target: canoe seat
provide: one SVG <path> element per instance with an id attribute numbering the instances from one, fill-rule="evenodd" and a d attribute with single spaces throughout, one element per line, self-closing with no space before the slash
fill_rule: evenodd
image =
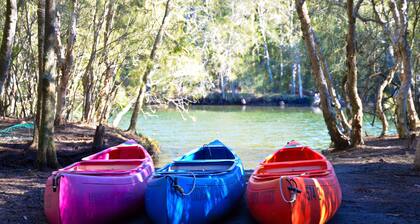
<path id="1" fill-rule="evenodd" d="M 81 171 L 79 172 L 88 171 L 125 171 L 134 169 L 138 167 L 142 164 L 142 161 L 116 161 L 114 162 L 102 161 L 98 160 L 100 161 L 84 161 L 78 162 L 67 168 L 63 171 Z"/>
<path id="2" fill-rule="evenodd" d="M 84 160 L 118 160 L 137 159 L 143 159 L 147 158 L 144 152 L 140 147 L 142 146 L 136 145 L 118 145 L 120 146 L 112 147 L 106 150 L 90 156 L 85 158 Z"/>
<path id="3" fill-rule="evenodd" d="M 225 171 L 232 167 L 233 163 L 235 162 L 230 160 L 220 161 L 211 161 L 211 160 L 200 162 L 184 161 L 180 160 L 182 161 L 174 161 L 174 162 L 168 169 L 168 171 L 177 171 L 175 172 L 184 171 L 204 171 L 202 172 L 209 171 Z"/>
<path id="4" fill-rule="evenodd" d="M 257 174 L 260 174 L 265 175 L 263 174 L 272 175 L 297 175 L 302 173 L 311 172 L 326 171 L 327 169 L 327 164 L 325 160 L 304 160 L 302 161 L 295 161 L 281 162 L 263 163 L 261 164 L 261 168 L 259 169 Z"/>
<path id="5" fill-rule="evenodd" d="M 215 159 L 219 160 L 224 159 L 235 159 L 234 155 L 232 153 L 228 148 L 219 146 L 205 146 L 196 152 L 188 156 L 184 157 L 185 160 L 204 160 Z"/>

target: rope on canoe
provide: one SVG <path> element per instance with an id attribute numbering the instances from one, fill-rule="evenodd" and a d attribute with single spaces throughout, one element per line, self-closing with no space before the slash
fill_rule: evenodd
<path id="1" fill-rule="evenodd" d="M 63 175 L 61 173 L 57 172 L 53 177 L 52 182 L 52 188 L 53 192 L 56 192 L 60 183 L 60 179 Z"/>
<path id="2" fill-rule="evenodd" d="M 19 129 L 33 129 L 34 127 L 33 123 L 19 123 L 21 124 L 16 124 L 9 127 L 5 128 L 1 130 L 0 131 L 0 137 L 8 136 L 12 134 L 10 133 L 17 131 Z"/>
<path id="3" fill-rule="evenodd" d="M 297 188 L 297 184 L 295 180 L 289 178 L 284 176 L 281 176 L 280 179 L 280 192 L 281 196 L 284 201 L 284 202 L 289 203 L 293 203 L 295 202 L 297 198 L 297 194 L 302 192 L 301 191 L 301 190 Z M 284 195 L 283 188 L 283 179 L 284 179 L 288 182 L 289 186 L 287 188 L 291 193 L 291 200 L 287 200 Z"/>
<path id="4" fill-rule="evenodd" d="M 189 192 L 187 193 L 186 194 L 182 186 L 178 185 L 178 179 L 175 177 L 174 179 L 173 177 L 169 175 L 165 175 L 165 178 L 168 179 L 169 179 L 171 185 L 174 189 L 175 191 L 180 193 L 183 196 L 187 196 L 192 194 L 195 189 L 196 185 L 196 177 L 194 173 L 192 171 L 191 173 L 193 177 L 193 185 Z"/>

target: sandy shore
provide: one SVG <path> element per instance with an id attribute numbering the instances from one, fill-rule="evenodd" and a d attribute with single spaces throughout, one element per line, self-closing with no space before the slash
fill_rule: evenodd
<path id="1" fill-rule="evenodd" d="M 408 148 L 406 142 L 392 137 L 388 137 L 384 139 L 367 138 L 365 146 L 347 151 L 331 153 L 327 155 L 333 163 L 343 191 L 343 201 L 340 209 L 330 223 L 420 223 L 420 173 L 413 171 L 412 164 L 414 157 L 414 150 Z M 46 223 L 43 213 L 43 194 L 44 184 L 51 171 L 40 172 L 33 168 L 33 152 L 28 149 L 27 141 L 11 141 L 0 136 L 0 211 L 1 223 Z M 78 138 L 83 137 L 85 141 L 77 142 L 71 141 L 75 134 L 69 131 L 64 139 L 57 139 L 59 145 L 67 141 L 66 147 L 58 151 L 60 162 L 65 165 L 77 160 L 85 155 L 90 143 L 93 128 L 89 128 Z M 231 213 L 223 219 L 223 223 L 255 223 L 247 210 L 244 198 Z M 126 137 L 122 136 L 117 137 L 112 135 L 107 135 L 107 144 L 116 144 L 123 141 Z M 139 215 L 128 223 L 150 223 L 144 215 Z M 0 122 L 0 128 L 8 125 Z M 251 174 L 252 170 L 247 170 L 247 176 Z M 85 129 L 83 125 L 76 128 Z"/>

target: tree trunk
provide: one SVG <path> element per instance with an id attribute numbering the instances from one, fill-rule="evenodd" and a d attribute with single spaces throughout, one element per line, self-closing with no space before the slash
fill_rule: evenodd
<path id="1" fill-rule="evenodd" d="M 298 69 L 297 67 L 298 65 L 295 60 L 292 66 L 292 74 L 291 85 L 290 94 L 295 95 L 296 95 L 296 78 L 297 74 L 296 74 Z"/>
<path id="2" fill-rule="evenodd" d="M 134 107 L 131 118 L 129 127 L 127 131 L 134 133 L 135 133 L 136 129 L 137 121 L 140 109 L 143 107 L 146 90 L 146 86 L 148 79 L 149 76 L 154 66 L 157 48 L 158 48 L 160 43 L 162 40 L 162 35 L 164 31 L 164 27 L 166 22 L 166 20 L 169 14 L 170 2 L 170 0 L 166 0 L 165 12 L 157 34 L 155 38 L 153 46 L 149 57 L 149 61 L 147 63 L 145 71 L 142 77 L 142 81 L 140 85 L 138 94 Z"/>
<path id="3" fill-rule="evenodd" d="M 121 120 L 126 113 L 128 113 L 131 108 L 133 104 L 133 102 L 131 101 L 126 105 L 128 106 L 126 106 L 116 115 L 114 121 L 113 119 L 112 126 L 114 127 L 118 127 Z"/>
<path id="4" fill-rule="evenodd" d="M 220 83 L 219 87 L 221 91 L 222 99 L 223 100 L 227 99 L 226 98 L 225 91 L 225 85 L 226 87 L 225 80 L 225 71 L 221 71 L 220 73 L 219 71 L 219 83 Z"/>
<path id="5" fill-rule="evenodd" d="M 138 94 L 136 100 L 134 104 L 134 107 L 130 121 L 130 123 L 129 127 L 127 131 L 134 133 L 135 133 L 137 124 L 137 122 L 140 110 L 143 108 L 145 95 L 146 93 L 146 86 L 148 78 L 148 74 L 149 75 L 151 71 L 151 67 L 154 65 L 149 64 L 148 67 L 143 75 L 142 80 L 140 85 Z"/>
<path id="6" fill-rule="evenodd" d="M 412 74 L 410 57 L 411 59 L 411 50 L 408 44 L 407 38 L 408 28 L 408 4 L 407 0 L 401 0 L 398 5 L 395 0 L 391 0 L 390 3 L 391 9 L 395 22 L 395 29 L 394 40 L 398 40 L 396 42 L 396 54 L 401 62 L 401 70 L 400 77 L 401 83 L 397 97 L 397 130 L 400 138 L 408 138 L 410 135 L 410 130 L 408 125 L 411 119 L 411 127 L 415 127 L 415 122 L 417 119 L 415 112 L 415 109 L 411 107 L 411 102 L 409 102 L 409 97 L 411 94 Z M 408 119 L 407 114 L 409 114 L 410 120 Z"/>
<path id="7" fill-rule="evenodd" d="M 351 129 L 350 125 L 342 109 L 341 104 L 337 96 L 336 91 L 334 85 L 332 76 L 329 70 L 329 67 L 327 62 L 323 55 L 322 51 L 317 43 L 316 38 L 316 36 L 314 36 L 314 40 L 316 45 L 316 50 L 318 54 L 319 60 L 321 64 L 321 68 L 325 78 L 329 93 L 330 93 L 331 99 L 335 109 L 337 118 L 340 120 L 340 124 L 343 129 L 346 133 L 349 133 Z"/>
<path id="8" fill-rule="evenodd" d="M 305 2 L 304 0 L 295 0 L 296 9 L 301 25 L 301 27 L 305 44 L 310 57 L 312 74 L 314 77 L 316 86 L 320 94 L 321 103 L 321 107 L 323 114 L 324 119 L 332 141 L 336 149 L 344 149 L 349 147 L 350 143 L 348 137 L 343 134 L 338 128 L 337 125 L 338 125 L 336 116 L 332 107 L 331 97 L 328 91 L 328 87 L 326 82 L 326 78 L 322 68 L 322 62 L 319 57 L 320 53 L 317 50 L 317 44 L 315 40 L 315 35 L 313 30 L 310 24 L 310 20 Z"/>
<path id="9" fill-rule="evenodd" d="M 115 63 L 110 61 L 108 56 L 109 52 L 109 41 L 111 33 L 113 28 L 114 12 L 114 0 L 110 0 L 107 6 L 106 19 L 104 35 L 103 54 L 103 58 L 105 66 L 105 71 L 103 77 L 103 86 L 99 88 L 99 92 L 98 97 L 96 109 L 96 117 L 100 124 L 105 120 L 106 114 L 106 110 L 109 98 L 112 90 L 111 86 L 112 80 L 116 73 L 116 67 Z"/>
<path id="10" fill-rule="evenodd" d="M 299 58 L 299 63 L 297 64 L 297 68 L 298 84 L 299 98 L 303 98 L 303 85 L 302 80 L 301 69 L 300 60 Z"/>
<path id="11" fill-rule="evenodd" d="M 5 23 L 4 26 L 2 42 L 0 50 L 0 97 L 3 93 L 3 89 L 4 83 L 8 74 L 10 66 L 12 59 L 12 50 L 15 37 L 17 21 L 17 0 L 7 0 L 6 3 Z"/>
<path id="12" fill-rule="evenodd" d="M 299 98 L 302 98 L 303 96 L 302 81 L 301 77 L 300 58 L 300 54 L 299 49 L 296 45 L 295 47 L 295 58 L 294 63 L 292 67 L 293 71 L 292 72 L 292 94 L 295 95 L 296 95 L 296 77 L 298 81 L 298 88 Z"/>
<path id="13" fill-rule="evenodd" d="M 281 39 L 281 43 L 279 48 L 280 54 L 280 73 L 279 84 L 280 82 L 279 89 L 279 93 L 281 93 L 281 83 L 284 73 L 284 65 L 283 60 L 284 62 L 283 49 L 283 44 Z"/>
<path id="14" fill-rule="evenodd" d="M 273 80 L 273 74 L 271 69 L 270 58 L 267 41 L 265 27 L 263 19 L 263 16 L 261 6 L 260 4 L 261 2 L 258 3 L 257 7 L 259 26 L 263 40 L 264 54 L 265 63 L 267 71 L 270 81 L 271 83 Z"/>
<path id="15" fill-rule="evenodd" d="M 418 115 L 416 111 L 415 105 L 413 97 L 413 92 L 411 88 L 409 90 L 407 102 L 408 104 L 408 115 L 409 127 L 411 132 L 416 131 L 417 127 L 418 119 Z"/>
<path id="16" fill-rule="evenodd" d="M 56 42 L 55 28 L 56 8 L 56 0 L 47 0 L 45 6 L 45 28 L 44 51 L 45 52 L 44 59 L 44 73 L 41 81 L 43 82 L 42 89 L 42 107 L 39 137 L 39 141 L 37 159 L 38 168 L 42 169 L 46 167 L 55 168 L 59 166 L 57 159 L 54 140 L 54 122 L 55 100 L 56 64 L 54 47 Z"/>
<path id="17" fill-rule="evenodd" d="M 347 0 L 347 7 L 348 25 L 347 44 L 346 48 L 347 52 L 347 67 L 348 71 L 347 75 L 348 91 L 349 98 L 351 106 L 352 116 L 352 120 L 351 124 L 352 126 L 351 133 L 350 137 L 352 146 L 363 144 L 362 128 L 363 116 L 362 103 L 360 98 L 358 94 L 357 83 L 357 71 L 356 48 L 356 20 L 355 11 L 359 9 L 360 5 L 359 3 L 355 8 L 353 0 Z"/>
<path id="18" fill-rule="evenodd" d="M 6 0 L 6 21 L 4 22 L 3 37 L 0 50 L 0 96 L 3 95 L 3 90 L 4 82 L 9 72 L 10 64 L 12 60 L 12 56 L 13 44 L 15 38 L 17 19 L 17 7 L 16 0 Z"/>
<path id="19" fill-rule="evenodd" d="M 383 110 L 382 102 L 384 89 L 387 87 L 392 80 L 394 76 L 394 75 L 397 70 L 399 66 L 399 62 L 395 62 L 396 64 L 391 68 L 390 68 L 386 77 L 382 82 L 379 87 L 377 92 L 376 105 L 376 113 L 382 124 L 382 131 L 380 137 L 383 137 L 386 133 L 388 129 L 388 123 L 387 118 Z"/>
<path id="20" fill-rule="evenodd" d="M 99 40 L 99 33 L 101 29 L 102 25 L 103 19 L 102 17 L 97 20 L 98 17 L 100 17 L 99 12 L 100 4 L 100 0 L 96 0 L 95 11 L 93 19 L 93 41 L 90 55 L 89 60 L 84 72 L 83 79 L 84 100 L 83 109 L 83 115 L 82 119 L 87 122 L 90 122 L 92 119 L 92 107 L 94 95 L 94 83 L 93 64 L 96 59 L 97 51 L 97 47 Z"/>
<path id="21" fill-rule="evenodd" d="M 101 124 L 99 124 L 96 129 L 95 132 L 93 142 L 92 149 L 94 152 L 102 150 L 104 145 L 105 130 L 105 126 L 104 126 Z"/>
<path id="22" fill-rule="evenodd" d="M 38 19 L 37 23 L 38 27 L 38 76 L 37 93 L 37 97 L 36 112 L 34 126 L 33 139 L 30 147 L 33 148 L 38 147 L 39 139 L 39 133 L 41 116 L 42 110 L 41 111 L 42 105 L 42 78 L 44 71 L 44 47 L 45 25 L 45 0 L 39 0 L 38 3 L 37 15 Z"/>
<path id="23" fill-rule="evenodd" d="M 55 125 L 59 125 L 63 124 L 65 120 L 65 116 L 64 112 L 66 105 L 66 100 L 68 85 L 69 80 L 73 70 L 73 64 L 74 58 L 73 51 L 76 39 L 77 33 L 77 16 L 78 0 L 73 0 L 75 1 L 70 1 L 70 5 L 71 15 L 70 22 L 68 30 L 68 36 L 66 49 L 64 62 L 61 68 L 61 72 L 60 83 L 57 94 L 57 103 L 56 110 Z"/>
<path id="24" fill-rule="evenodd" d="M 420 171 L 420 137 L 417 137 L 416 140 L 416 149 L 414 163 L 415 169 Z"/>

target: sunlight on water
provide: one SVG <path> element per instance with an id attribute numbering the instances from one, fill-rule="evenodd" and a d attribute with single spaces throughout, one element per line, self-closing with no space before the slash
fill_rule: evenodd
<path id="1" fill-rule="evenodd" d="M 291 140 L 295 140 L 319 150 L 326 149 L 329 145 L 330 141 L 320 108 L 292 107 L 282 108 L 278 107 L 234 106 L 193 106 L 188 113 L 182 115 L 174 109 L 156 112 L 153 116 L 144 116 L 139 119 L 138 126 L 140 132 L 159 141 L 162 152 L 157 166 L 160 167 L 194 148 L 198 147 L 215 139 L 219 139 L 234 150 L 241 158 L 246 169 L 252 169 L 267 156 Z M 365 131 L 370 135 L 378 135 L 381 131 L 379 122 L 375 122 L 375 127 L 371 126 L 372 117 L 365 116 Z M 127 129 L 131 114 L 129 113 L 120 121 L 120 128 Z"/>

